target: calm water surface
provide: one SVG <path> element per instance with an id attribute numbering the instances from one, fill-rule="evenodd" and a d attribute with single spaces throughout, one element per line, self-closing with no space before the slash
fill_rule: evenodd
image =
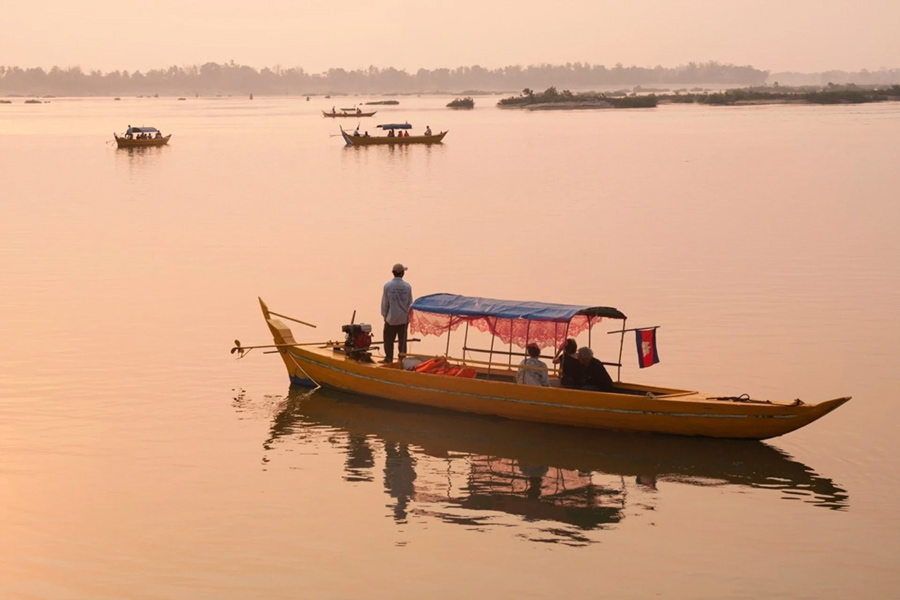
<path id="1" fill-rule="evenodd" d="M 364 131 L 389 120 L 450 132 L 439 147 L 346 149 L 320 111 L 369 99 L 264 98 L 57 99 L 43 105 L 0 104 L 0 595 L 13 599 L 474 597 L 885 598 L 897 593 L 900 536 L 897 506 L 900 322 L 899 106 L 716 108 L 672 105 L 651 110 L 530 113 L 500 110 L 479 97 L 475 111 L 448 111 L 444 97 L 406 98 L 359 122 Z M 274 310 L 319 325 L 293 330 L 302 342 L 336 338 L 351 317 L 378 325 L 380 288 L 398 260 L 411 266 L 407 276 L 416 295 L 439 292 L 617 306 L 634 326 L 659 325 L 660 364 L 640 371 L 627 343 L 623 379 L 715 392 L 812 401 L 852 394 L 852 402 L 803 430 L 760 444 L 587 432 L 399 407 L 331 392 L 291 393 L 280 358 L 257 351 L 238 361 L 228 351 L 237 337 L 245 345 L 270 343 L 256 296 Z M 118 151 L 109 140 L 128 125 L 153 125 L 174 136 L 168 148 Z M 601 349 L 615 354 L 613 324 L 600 324 Z M 427 338 L 419 350 L 441 352 L 443 344 Z"/>

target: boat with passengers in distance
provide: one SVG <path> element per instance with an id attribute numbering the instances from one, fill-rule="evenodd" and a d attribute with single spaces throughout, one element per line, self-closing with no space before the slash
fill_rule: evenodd
<path id="1" fill-rule="evenodd" d="M 341 134 L 347 146 L 392 145 L 425 144 L 441 143 L 447 131 L 443 131 L 437 134 L 432 134 L 430 128 L 426 128 L 423 135 L 408 135 L 408 130 L 413 129 L 409 123 L 390 123 L 375 126 L 387 132 L 387 135 L 371 136 L 357 132 L 349 133 L 341 127 Z"/>
<path id="2" fill-rule="evenodd" d="M 159 130 L 154 127 L 133 127 L 129 126 L 124 135 L 121 137 L 114 133 L 115 139 L 119 148 L 149 147 L 166 145 L 171 137 L 171 134 L 163 136 Z"/>
<path id="3" fill-rule="evenodd" d="M 350 117 L 370 117 L 376 114 L 377 111 L 363 111 L 359 108 L 351 109 L 342 108 L 336 112 L 333 108 L 331 112 L 322 110 L 323 116 L 331 118 Z"/>
<path id="4" fill-rule="evenodd" d="M 297 342 L 290 328 L 279 317 L 311 325 L 269 310 L 260 297 L 260 307 L 275 344 L 243 347 L 237 339 L 231 352 L 243 357 L 247 351 L 258 348 L 277 349 L 287 369 L 292 386 L 311 387 L 321 386 L 387 400 L 524 421 L 599 429 L 720 438 L 761 440 L 786 434 L 815 421 L 850 400 L 847 396 L 817 403 L 755 399 L 748 396 L 726 396 L 621 381 L 621 357 L 626 332 L 644 332 L 648 329 L 625 329 L 626 315 L 612 307 L 512 301 L 434 293 L 414 300 L 410 310 L 410 333 L 447 335 L 446 354 L 436 357 L 408 353 L 390 364 L 375 363 L 371 354 L 379 342 L 372 342 L 371 326 L 352 322 L 341 327 L 345 340 L 332 342 Z M 585 333 L 591 346 L 591 328 L 606 319 L 621 321 L 620 336 L 618 361 L 602 363 L 617 368 L 616 379 L 607 391 L 560 387 L 558 378 L 550 376 L 550 386 L 517 384 L 517 371 L 537 368 L 513 364 L 513 358 L 525 355 L 512 349 L 533 345 L 554 350 L 568 339 Z M 470 326 L 491 337 L 490 349 L 468 347 Z M 461 357 L 449 356 L 451 333 L 465 323 Z M 478 352 L 489 355 L 486 361 L 466 358 Z M 494 349 L 497 339 L 509 350 Z"/>

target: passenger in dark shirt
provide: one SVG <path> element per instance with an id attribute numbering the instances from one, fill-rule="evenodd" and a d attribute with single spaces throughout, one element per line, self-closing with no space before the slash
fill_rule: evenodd
<path id="1" fill-rule="evenodd" d="M 581 389 L 587 390 L 609 392 L 614 391 L 614 386 L 613 381 L 600 360 L 594 358 L 592 349 L 587 347 L 583 347 L 578 350 L 578 359 L 583 369 L 583 383 Z"/>
<path id="2" fill-rule="evenodd" d="M 553 360 L 554 364 L 560 364 L 560 370 L 559 376 L 560 380 L 560 386 L 568 388 L 579 388 L 582 384 L 582 366 L 577 357 L 577 342 L 570 337 Z"/>

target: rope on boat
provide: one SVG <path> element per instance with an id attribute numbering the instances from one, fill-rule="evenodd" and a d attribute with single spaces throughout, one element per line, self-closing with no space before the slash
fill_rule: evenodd
<path id="1" fill-rule="evenodd" d="M 740 403 L 774 404 L 771 400 L 760 400 L 752 399 L 747 393 L 737 396 L 707 397 L 707 400 L 728 401 Z M 805 404 L 800 398 L 796 398 L 789 406 L 800 406 Z"/>
<path id="2" fill-rule="evenodd" d="M 748 394 L 745 393 L 738 396 L 707 397 L 707 400 L 728 401 L 742 403 L 753 403 L 769 404 L 773 403 L 769 400 L 756 400 L 751 398 Z"/>

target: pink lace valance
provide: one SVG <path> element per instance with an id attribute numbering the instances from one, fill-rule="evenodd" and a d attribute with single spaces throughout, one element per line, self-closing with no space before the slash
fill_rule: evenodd
<path id="1" fill-rule="evenodd" d="M 523 348 L 529 343 L 536 343 L 541 349 L 550 347 L 554 350 L 563 344 L 567 337 L 576 337 L 603 319 L 597 316 L 576 315 L 568 322 L 537 321 L 522 319 L 508 319 L 485 316 L 466 317 L 432 313 L 412 310 L 410 314 L 410 333 L 440 336 L 456 330 L 463 324 L 467 322 L 479 331 L 492 334 L 498 338 L 505 344 L 511 344 Z"/>

